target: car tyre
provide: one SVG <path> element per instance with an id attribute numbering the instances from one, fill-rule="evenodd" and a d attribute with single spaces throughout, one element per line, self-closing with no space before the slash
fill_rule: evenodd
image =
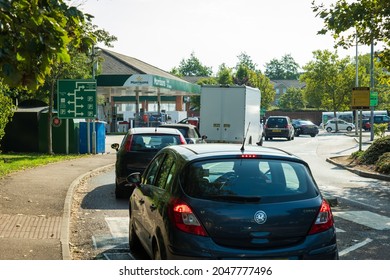
<path id="1" fill-rule="evenodd" d="M 316 134 L 312 134 L 309 136 L 314 137 L 316 136 Z"/>
<path id="2" fill-rule="evenodd" d="M 119 185 L 116 183 L 115 184 L 115 197 L 116 199 L 120 199 L 123 198 L 123 193 L 120 189 Z"/>
<path id="3" fill-rule="evenodd" d="M 348 132 L 352 131 L 352 127 L 348 126 L 347 129 Z"/>
<path id="4" fill-rule="evenodd" d="M 329 134 L 332 130 L 332 128 L 331 127 L 327 127 L 326 130 Z"/>

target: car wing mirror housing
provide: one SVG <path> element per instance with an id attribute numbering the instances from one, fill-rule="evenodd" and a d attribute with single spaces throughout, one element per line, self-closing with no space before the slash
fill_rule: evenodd
<path id="1" fill-rule="evenodd" d="M 113 143 L 111 146 L 111 148 L 116 150 L 117 152 L 119 149 L 119 144 L 117 143 Z"/>
<path id="2" fill-rule="evenodd" d="M 141 173 L 139 172 L 135 172 L 133 173 L 132 173 L 128 176 L 127 176 L 126 180 L 128 184 L 127 185 L 131 187 L 135 187 L 140 185 L 141 179 Z"/>

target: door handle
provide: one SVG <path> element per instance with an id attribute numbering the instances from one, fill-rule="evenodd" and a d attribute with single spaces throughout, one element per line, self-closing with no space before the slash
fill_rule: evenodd
<path id="1" fill-rule="evenodd" d="M 153 203 L 150 207 L 151 211 L 153 211 L 157 209 L 157 205 L 156 207 Z"/>

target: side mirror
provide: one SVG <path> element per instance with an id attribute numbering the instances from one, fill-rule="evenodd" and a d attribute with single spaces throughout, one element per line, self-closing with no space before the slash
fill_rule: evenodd
<path id="1" fill-rule="evenodd" d="M 135 172 L 133 173 L 132 173 L 128 176 L 127 176 L 126 180 L 131 186 L 135 185 L 139 185 L 141 181 L 141 173 L 139 172 Z"/>
<path id="2" fill-rule="evenodd" d="M 113 143 L 111 146 L 111 148 L 116 150 L 117 152 L 119 149 L 119 144 L 117 143 Z"/>

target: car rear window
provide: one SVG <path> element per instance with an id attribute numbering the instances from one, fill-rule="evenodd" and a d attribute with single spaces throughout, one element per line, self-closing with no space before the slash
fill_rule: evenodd
<path id="1" fill-rule="evenodd" d="M 151 151 L 156 151 L 156 149 L 161 149 L 166 146 L 171 145 L 176 145 L 181 144 L 180 137 L 179 135 L 161 134 L 142 134 L 144 135 L 138 134 L 140 135 L 134 134 L 136 135 L 132 135 L 131 146 L 130 150 L 133 151 L 146 151 L 144 152 Z"/>
<path id="2" fill-rule="evenodd" d="M 234 200 L 234 197 L 249 197 L 258 198 L 265 202 L 274 202 L 291 201 L 299 199 L 308 199 L 318 196 L 317 188 L 306 166 L 298 162 L 284 161 L 272 159 L 237 159 L 225 159 L 195 162 L 188 166 L 182 184 L 184 192 L 188 195 L 196 198 L 216 200 L 225 199 L 230 199 Z"/>
<path id="3" fill-rule="evenodd" d="M 288 125 L 287 124 L 287 119 L 285 118 L 269 118 L 267 122 L 267 126 L 271 127 L 272 126 L 277 126 L 279 127 Z"/>

